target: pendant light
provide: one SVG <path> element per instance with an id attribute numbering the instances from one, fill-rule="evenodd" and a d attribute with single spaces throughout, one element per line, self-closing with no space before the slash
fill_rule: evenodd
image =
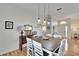
<path id="1" fill-rule="evenodd" d="M 45 17 L 46 19 L 45 14 L 45 3 L 44 6 L 44 16 L 43 25 L 46 25 L 46 20 Z"/>
<path id="2" fill-rule="evenodd" d="M 38 2 L 38 18 L 37 22 L 38 24 L 36 25 L 41 25 L 40 14 L 40 4 Z"/>
<path id="3" fill-rule="evenodd" d="M 50 11 L 49 3 L 48 6 L 48 19 L 47 17 L 48 21 L 47 19 L 47 25 L 50 25 L 51 24 L 51 20 Z"/>
<path id="4" fill-rule="evenodd" d="M 44 6 L 44 19 L 42 25 L 42 30 L 43 32 L 41 33 L 45 34 L 46 30 L 46 21 L 45 17 L 46 19 L 45 14 L 45 3 Z"/>

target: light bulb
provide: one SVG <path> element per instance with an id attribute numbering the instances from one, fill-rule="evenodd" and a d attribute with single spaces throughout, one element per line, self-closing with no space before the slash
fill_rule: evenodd
<path id="1" fill-rule="evenodd" d="M 46 23 L 45 18 L 43 22 L 45 25 Z"/>
<path id="2" fill-rule="evenodd" d="M 51 22 L 48 22 L 48 26 L 50 23 Z"/>
<path id="3" fill-rule="evenodd" d="M 39 17 L 37 21 L 39 24 L 41 22 Z"/>

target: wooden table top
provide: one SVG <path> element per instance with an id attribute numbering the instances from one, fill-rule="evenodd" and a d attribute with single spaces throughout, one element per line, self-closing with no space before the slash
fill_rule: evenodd
<path id="1" fill-rule="evenodd" d="M 57 48 L 60 44 L 61 39 L 59 38 L 52 38 L 54 37 L 47 39 L 49 40 L 46 40 L 41 37 L 36 37 L 38 38 L 31 38 L 34 40 L 40 43 L 42 43 L 43 48 L 48 50 L 51 51 L 52 51 Z"/>

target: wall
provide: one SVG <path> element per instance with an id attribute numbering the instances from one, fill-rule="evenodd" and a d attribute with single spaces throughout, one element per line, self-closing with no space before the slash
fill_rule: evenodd
<path id="1" fill-rule="evenodd" d="M 35 15 L 36 17 L 35 12 L 33 9 L 34 13 L 31 14 L 30 10 L 27 9 L 29 8 L 23 9 L 25 8 L 21 8 L 11 4 L 12 5 L 8 4 L 0 4 L 0 54 L 5 53 L 9 51 L 11 51 L 19 48 L 19 38 L 20 32 L 17 31 L 17 28 L 18 26 L 28 24 L 35 25 L 34 21 L 35 23 Z M 7 21 L 8 20 L 15 22 L 14 23 L 14 28 L 12 29 L 5 29 L 5 21 Z M 29 6 L 28 5 L 28 7 L 29 7 Z M 33 25 L 33 27 L 34 27 L 34 26 Z"/>
<path id="2" fill-rule="evenodd" d="M 65 35 L 65 26 L 69 27 L 68 28 L 67 31 L 68 29 L 67 34 L 67 35 L 70 39 L 71 31 L 71 18 L 67 18 L 63 20 L 59 20 L 58 22 L 58 26 L 57 30 L 58 28 L 58 33 L 64 37 Z M 60 24 L 61 21 L 66 21 L 68 23 L 64 25 L 65 24 Z"/>
<path id="3" fill-rule="evenodd" d="M 71 37 L 74 38 L 74 34 L 78 34 L 79 36 L 79 17 L 73 17 L 71 23 Z"/>
<path id="4" fill-rule="evenodd" d="M 73 18 L 72 19 L 71 24 L 72 32 L 76 32 L 79 33 L 79 18 L 77 17 Z"/>

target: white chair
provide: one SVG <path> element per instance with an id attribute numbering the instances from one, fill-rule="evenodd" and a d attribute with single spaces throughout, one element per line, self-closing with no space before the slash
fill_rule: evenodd
<path id="1" fill-rule="evenodd" d="M 42 47 L 42 44 L 33 40 L 34 52 L 34 56 L 52 56 L 52 52 L 47 50 Z"/>
<path id="2" fill-rule="evenodd" d="M 28 38 L 26 38 L 27 40 L 27 56 L 33 56 L 33 44 L 32 39 Z"/>
<path id="3" fill-rule="evenodd" d="M 63 39 L 61 42 L 59 47 L 54 50 L 53 55 L 54 56 L 64 56 L 65 49 L 65 45 L 66 39 Z"/>
<path id="4" fill-rule="evenodd" d="M 33 40 L 34 51 L 34 55 L 37 56 L 43 56 L 42 44 Z"/>

